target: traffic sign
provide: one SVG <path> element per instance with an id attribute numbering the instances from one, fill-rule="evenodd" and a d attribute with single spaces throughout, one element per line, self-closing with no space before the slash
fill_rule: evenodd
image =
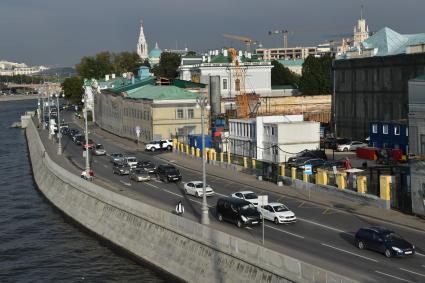
<path id="1" fill-rule="evenodd" d="M 138 126 L 135 127 L 136 136 L 139 137 L 140 137 L 141 130 L 142 129 Z"/>
<path id="2" fill-rule="evenodd" d="M 259 195 L 258 198 L 258 207 L 263 206 L 268 204 L 268 195 Z"/>
<path id="3" fill-rule="evenodd" d="M 304 173 L 308 175 L 311 175 L 312 173 L 312 165 L 308 164 L 307 163 L 304 167 Z"/>

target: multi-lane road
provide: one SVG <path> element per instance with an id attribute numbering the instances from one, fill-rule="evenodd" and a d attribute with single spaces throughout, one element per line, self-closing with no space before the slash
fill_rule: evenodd
<path id="1" fill-rule="evenodd" d="M 265 229 L 265 246 L 272 249 L 315 265 L 363 282 L 425 282 L 425 233 L 414 229 L 381 222 L 377 220 L 323 207 L 283 195 L 272 193 L 265 193 L 259 188 L 241 184 L 236 178 L 232 180 L 216 176 L 211 176 L 207 174 L 207 182 L 215 189 L 216 195 L 208 198 L 209 211 L 212 227 L 256 243 L 262 244 L 262 227 L 244 228 L 240 229 L 229 223 L 221 223 L 216 220 L 214 207 L 219 196 L 228 196 L 235 191 L 244 190 L 251 190 L 260 195 L 268 194 L 270 202 L 277 201 L 285 203 L 290 209 L 294 211 L 298 219 L 297 223 L 285 225 L 276 225 L 271 222 L 266 222 Z M 98 180 L 105 183 L 123 193 L 152 204 L 165 210 L 172 211 L 177 202 L 181 200 L 185 206 L 185 217 L 199 222 L 201 215 L 201 199 L 185 195 L 182 183 L 164 183 L 154 178 L 150 181 L 137 183 L 130 180 L 128 176 L 120 176 L 112 174 L 112 165 L 107 156 L 92 156 L 92 167 Z M 360 226 L 384 226 L 394 230 L 416 246 L 417 252 L 415 256 L 406 258 L 386 258 L 382 255 L 371 251 L 357 249 L 353 243 L 353 235 Z M 149 160 L 157 164 L 164 163 L 160 154 L 130 151 L 122 146 L 113 139 L 105 139 L 95 134 L 90 137 L 97 142 L 103 144 L 108 153 L 119 152 L 136 157 L 140 160 Z M 73 166 L 84 167 L 82 148 L 74 144 L 69 137 L 64 137 L 63 142 L 66 156 L 73 162 Z M 182 172 L 183 182 L 203 179 L 200 170 L 191 169 L 174 164 Z"/>

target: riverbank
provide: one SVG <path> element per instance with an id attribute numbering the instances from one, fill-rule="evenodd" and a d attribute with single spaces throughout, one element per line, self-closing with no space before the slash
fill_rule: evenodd
<path id="1" fill-rule="evenodd" d="M 1 95 L 0 98 L 0 102 L 14 101 L 29 100 L 33 100 L 38 99 L 38 95 Z"/>

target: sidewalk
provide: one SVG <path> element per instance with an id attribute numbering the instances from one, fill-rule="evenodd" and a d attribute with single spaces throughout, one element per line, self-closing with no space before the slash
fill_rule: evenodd
<path id="1" fill-rule="evenodd" d="M 207 164 L 206 169 L 209 175 L 234 181 L 235 180 L 244 185 L 254 187 L 259 190 L 296 198 L 302 201 L 310 202 L 327 208 L 366 217 L 425 232 L 425 220 L 415 216 L 409 215 L 393 210 L 377 208 L 366 204 L 355 203 L 346 199 L 319 193 L 311 190 L 310 197 L 310 201 L 308 193 L 297 190 L 289 186 L 277 186 L 276 184 L 266 181 L 260 181 L 254 176 L 236 171 Z M 201 160 L 187 156 L 185 154 L 173 152 L 167 152 L 154 156 L 166 162 L 180 164 L 178 165 L 195 171 L 201 172 L 202 164 Z M 96 127 L 94 133 L 99 136 L 127 149 L 135 150 L 136 146 L 134 142 L 124 138 L 122 138 Z M 81 125 L 81 120 L 75 120 L 74 122 Z"/>

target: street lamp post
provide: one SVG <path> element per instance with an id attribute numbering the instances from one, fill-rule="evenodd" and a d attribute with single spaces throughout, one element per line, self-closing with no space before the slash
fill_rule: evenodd
<path id="1" fill-rule="evenodd" d="M 58 148 L 57 153 L 58 155 L 62 155 L 63 150 L 61 140 L 62 136 L 61 129 L 60 109 L 60 106 L 59 101 L 60 97 L 64 97 L 64 95 L 61 95 L 60 91 L 56 96 L 57 100 L 58 116 L 58 131 L 57 135 L 58 141 Z"/>
<path id="2" fill-rule="evenodd" d="M 88 128 L 87 105 L 87 96 L 85 95 L 82 100 L 82 101 L 84 104 L 83 114 L 85 121 L 85 158 L 85 168 L 87 179 L 88 180 L 90 180 L 89 175 L 90 177 L 90 165 L 89 158 L 88 139 Z"/>
<path id="3" fill-rule="evenodd" d="M 200 97 L 195 101 L 197 102 L 196 107 L 201 109 L 201 122 L 202 144 L 202 177 L 203 191 L 202 212 L 201 223 L 208 226 L 209 222 L 208 207 L 206 196 L 206 171 L 205 148 L 205 134 L 204 130 L 205 126 L 205 119 L 204 114 L 205 109 L 209 111 L 210 107 L 208 103 L 208 98 L 206 97 Z"/>
<path id="4" fill-rule="evenodd" d="M 49 139 L 52 139 L 51 126 L 51 104 L 50 93 L 48 93 L 48 113 L 49 111 L 48 116 L 48 135 Z"/>

